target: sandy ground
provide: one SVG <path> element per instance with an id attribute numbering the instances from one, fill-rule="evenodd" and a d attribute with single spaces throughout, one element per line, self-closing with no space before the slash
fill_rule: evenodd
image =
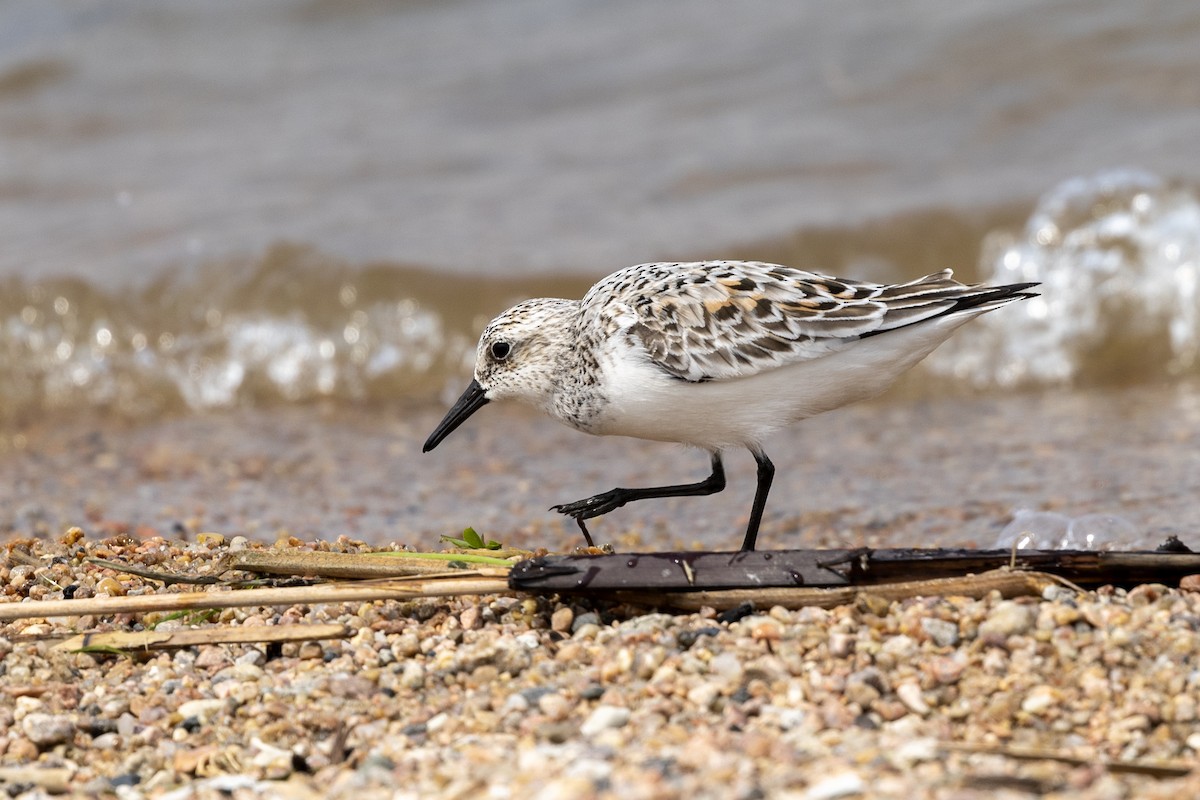
<path id="1" fill-rule="evenodd" d="M 73 524 L 97 535 L 127 532 L 188 538 L 206 530 L 270 542 L 282 534 L 323 540 L 345 535 L 377 544 L 394 542 L 426 549 L 468 526 L 512 546 L 566 548 L 579 542 L 575 525 L 546 509 L 614 487 L 695 481 L 708 474 L 707 456 L 680 446 L 583 435 L 515 408 L 487 406 L 432 453 L 421 455 L 420 446 L 445 409 L 428 407 L 329 411 L 314 407 L 237 411 L 216 415 L 119 424 L 91 419 L 57 420 L 0 439 L 0 534 L 54 536 Z M 1119 515 L 1133 524 L 1142 540 L 1115 544 L 1156 544 L 1170 533 L 1200 549 L 1200 506 L 1193 498 L 1200 481 L 1200 393 L 1185 385 L 1102 391 L 910 400 L 903 395 L 826 414 L 788 429 L 767 449 L 778 469 L 759 541 L 761 547 L 991 545 L 1019 509 L 1052 510 L 1072 517 L 1097 513 Z M 714 496 L 636 502 L 589 524 L 598 541 L 611 541 L 620 549 L 731 548 L 740 543 L 754 489 L 754 463 L 748 453 L 734 451 L 727 459 L 728 489 Z"/>

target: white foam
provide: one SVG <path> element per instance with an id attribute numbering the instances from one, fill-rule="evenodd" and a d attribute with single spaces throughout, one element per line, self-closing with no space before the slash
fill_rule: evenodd
<path id="1" fill-rule="evenodd" d="M 1200 205 L 1195 194 L 1138 170 L 1114 170 L 1065 181 L 1044 195 L 1020 235 L 996 231 L 985 239 L 982 272 L 990 284 L 1039 281 L 1041 297 L 981 318 L 940 349 L 928 362 L 932 370 L 983 386 L 1088 382 L 1121 382 L 1130 377 L 1157 377 L 1195 373 L 1200 365 Z"/>

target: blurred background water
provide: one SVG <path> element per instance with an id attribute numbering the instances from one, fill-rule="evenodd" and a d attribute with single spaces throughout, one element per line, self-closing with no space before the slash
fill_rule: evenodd
<path id="1" fill-rule="evenodd" d="M 0 391 L 8 420 L 54 407 L 115 406 L 132 414 L 327 397 L 351 400 L 431 395 L 462 371 L 482 320 L 530 292 L 575 295 L 613 269 L 642 261 L 718 257 L 765 258 L 820 271 L 888 280 L 951 266 L 967 277 L 1048 281 L 1046 301 L 1002 316 L 1010 325 L 1038 325 L 1039 334 L 938 360 L 937 371 L 983 384 L 1188 371 L 1196 351 L 1197 201 L 1189 189 L 1200 175 L 1200 8 L 1191 2 L 769 3 L 507 2 L 66 2 L 15 0 L 0 6 Z M 1134 361 L 1096 362 L 1123 348 Z"/>
<path id="2" fill-rule="evenodd" d="M 1183 0 L 1128 4 L 1116 0 L 848 3 L 526 0 L 391 3 L 366 0 L 98 2 L 9 0 L 0 6 L 0 427 L 14 431 L 60 412 L 102 411 L 141 421 L 225 408 L 443 400 L 459 392 L 482 324 L 513 301 L 532 295 L 579 296 L 595 279 L 629 264 L 662 259 L 751 258 L 874 280 L 906 279 L 949 266 L 967 280 L 1042 280 L 1044 297 L 974 322 L 928 361 L 897 396 L 923 397 L 982 388 L 1150 386 L 1195 379 L 1200 335 L 1197 272 L 1200 267 L 1200 5 Z"/>

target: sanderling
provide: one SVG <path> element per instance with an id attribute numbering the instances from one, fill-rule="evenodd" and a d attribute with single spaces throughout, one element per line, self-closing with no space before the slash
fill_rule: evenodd
<path id="1" fill-rule="evenodd" d="M 841 279 L 760 262 L 711 261 L 690 263 L 650 263 L 619 270 L 594 285 L 582 300 L 528 299 L 495 318 L 482 332 L 473 380 L 423 445 L 428 452 L 490 400 L 519 400 L 582 432 L 599 435 L 620 435 L 692 445 L 710 452 L 712 474 L 697 483 L 632 489 L 618 488 L 550 509 L 575 518 L 589 546 L 593 544 L 584 521 L 640 499 L 716 494 L 726 486 L 721 451 L 734 446 L 747 448 L 757 461 L 757 488 L 741 549 L 753 550 L 775 468 L 763 448 L 776 430 L 805 418 L 878 394 L 971 318 L 1031 295 L 1029 283 L 1000 286 L 963 285 L 947 270 L 903 284 L 887 285 Z"/>

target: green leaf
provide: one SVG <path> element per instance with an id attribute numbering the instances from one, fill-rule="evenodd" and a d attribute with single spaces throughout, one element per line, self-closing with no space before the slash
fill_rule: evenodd
<path id="1" fill-rule="evenodd" d="M 469 545 L 473 549 L 481 549 L 485 546 L 482 537 L 475 531 L 473 527 L 467 527 L 463 532 L 463 538 Z"/>
<path id="2" fill-rule="evenodd" d="M 486 541 L 473 527 L 468 527 L 462 531 L 462 538 L 453 537 L 448 535 L 442 535 L 439 540 L 463 549 L 476 549 L 499 550 L 503 548 L 503 543 L 490 539 Z"/>

